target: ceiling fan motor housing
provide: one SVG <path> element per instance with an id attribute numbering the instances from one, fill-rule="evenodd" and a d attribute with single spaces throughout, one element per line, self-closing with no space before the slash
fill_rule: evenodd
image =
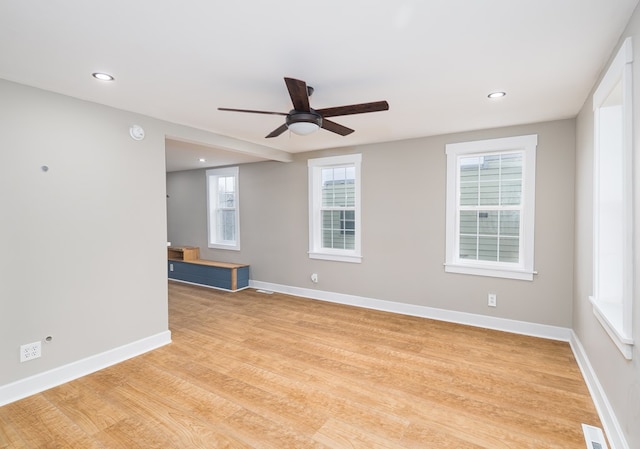
<path id="1" fill-rule="evenodd" d="M 296 123 L 306 122 L 315 124 L 319 127 L 322 127 L 322 116 L 316 112 L 312 109 L 308 112 L 303 112 L 295 110 L 291 110 L 286 117 L 286 122 L 287 126 Z"/>

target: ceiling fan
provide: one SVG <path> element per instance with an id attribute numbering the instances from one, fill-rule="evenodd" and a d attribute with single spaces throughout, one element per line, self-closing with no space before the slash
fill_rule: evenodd
<path id="1" fill-rule="evenodd" d="M 307 135 L 321 128 L 343 136 L 351 134 L 354 130 L 327 119 L 329 117 L 366 113 L 388 110 L 389 106 L 387 101 L 380 101 L 319 109 L 315 110 L 310 107 L 309 98 L 315 89 L 307 85 L 305 81 L 285 77 L 284 79 L 294 108 L 287 113 L 266 111 L 226 108 L 217 108 L 222 111 L 231 111 L 264 114 L 281 115 L 286 116 L 285 123 L 266 136 L 266 138 L 277 137 L 288 129 L 296 134 Z"/>

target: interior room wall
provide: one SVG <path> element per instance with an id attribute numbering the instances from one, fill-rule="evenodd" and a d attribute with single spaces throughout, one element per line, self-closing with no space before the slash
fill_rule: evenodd
<path id="1" fill-rule="evenodd" d="M 240 169 L 240 197 L 241 251 L 207 249 L 205 170 L 168 173 L 167 177 L 169 238 L 173 244 L 200 246 L 202 258 L 251 264 L 251 280 L 497 317 L 569 328 L 571 324 L 573 259 L 573 201 L 575 146 L 575 120 L 570 119 L 529 125 L 298 154 L 291 163 L 265 162 L 242 165 Z M 538 272 L 533 281 L 523 281 L 444 273 L 445 244 L 445 145 L 449 143 L 538 133 L 535 251 L 535 268 Z M 362 152 L 362 264 L 308 259 L 308 199 L 307 158 Z M 488 292 L 497 293 L 498 307 L 487 307 Z M 316 285 L 310 281 L 310 273 L 318 273 L 319 281 Z"/>
<path id="2" fill-rule="evenodd" d="M 633 36 L 634 64 L 633 72 L 634 148 L 633 174 L 634 178 L 634 267 L 633 328 L 635 343 L 632 360 L 626 360 L 594 316 L 588 297 L 593 293 L 593 174 L 594 122 L 592 106 L 592 95 L 588 96 L 577 120 L 576 181 L 575 275 L 573 328 L 581 342 L 602 387 L 610 403 L 611 410 L 616 417 L 627 440 L 628 448 L 640 448 L 640 354 L 638 337 L 640 330 L 640 235 L 639 231 L 640 215 L 640 160 L 638 151 L 640 139 L 640 122 L 637 118 L 640 112 L 640 11 L 637 7 L 620 40 L 620 45 L 626 37 Z M 618 45 L 610 58 L 617 54 Z M 595 83 L 592 94 L 599 83 Z"/>
<path id="3" fill-rule="evenodd" d="M 162 124 L 152 119 L 6 81 L 0 79 L 0 231 L 3 255 L 0 262 L 0 386 L 56 369 L 168 330 L 166 266 L 166 218 L 164 133 Z M 19 363 L 19 346 L 42 340 L 42 357 L 25 363 Z M 133 141 L 129 135 L 129 126 L 135 122 L 147 131 L 144 141 Z M 47 336 L 53 337 L 50 343 L 43 342 Z"/>

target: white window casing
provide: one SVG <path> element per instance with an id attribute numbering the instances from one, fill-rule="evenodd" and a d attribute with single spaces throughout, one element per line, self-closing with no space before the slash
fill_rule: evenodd
<path id="1" fill-rule="evenodd" d="M 537 135 L 520 136 L 458 143 L 446 145 L 447 165 L 445 267 L 445 272 L 525 280 L 532 281 L 535 273 L 534 266 L 535 180 Z"/>
<path id="2" fill-rule="evenodd" d="M 632 70 L 633 55 L 631 38 L 626 38 L 593 96 L 594 126 L 594 166 L 593 279 L 593 294 L 590 298 L 595 316 L 625 358 L 631 359 L 633 350 L 632 312 L 633 290 L 633 152 Z"/>
<path id="3" fill-rule="evenodd" d="M 308 159 L 309 205 L 309 257 L 313 259 L 320 259 L 345 262 L 360 263 L 362 259 L 361 250 L 361 154 L 351 154 L 340 156 Z"/>
<path id="4" fill-rule="evenodd" d="M 207 192 L 208 247 L 217 249 L 240 250 L 239 194 L 239 167 L 232 167 L 218 168 L 206 170 Z"/>

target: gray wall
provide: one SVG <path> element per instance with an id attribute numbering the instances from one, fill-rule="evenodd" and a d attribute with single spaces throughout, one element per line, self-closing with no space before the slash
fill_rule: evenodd
<path id="1" fill-rule="evenodd" d="M 151 119 L 44 91 L 0 80 L 0 233 L 3 256 L 0 260 L 0 386 L 166 331 L 168 326 L 166 267 L 166 221 L 164 132 L 160 123 Z M 50 334 L 54 341 L 42 345 L 42 358 L 19 364 L 19 345 L 45 339 Z M 146 128 L 147 136 L 142 142 L 133 141 L 127 133 L 131 123 L 138 123 Z M 41 170 L 43 165 L 50 167 L 48 173 Z"/>
<path id="2" fill-rule="evenodd" d="M 200 246 L 202 258 L 251 264 L 251 280 L 320 290 L 557 326 L 570 327 L 572 322 L 573 228 L 573 199 L 575 147 L 575 120 L 562 120 L 553 122 L 325 151 L 298 154 L 291 163 L 266 162 L 242 165 L 240 169 L 241 252 L 207 249 L 205 170 L 175 172 L 167 175 L 169 239 L 173 244 Z M 445 255 L 445 147 L 446 143 L 538 133 L 536 214 L 535 268 L 539 273 L 532 282 L 445 273 L 443 266 Z M 307 158 L 362 152 L 362 244 L 363 262 L 358 264 L 308 259 L 308 221 Z M 488 308 L 487 292 L 497 292 L 498 308 Z M 310 283 L 310 273 L 319 274 L 319 284 Z"/>
<path id="3" fill-rule="evenodd" d="M 636 342 L 633 353 L 633 360 L 629 361 L 624 358 L 594 316 L 588 296 L 592 294 L 593 279 L 592 275 L 593 259 L 592 242 L 593 222 L 593 191 L 592 186 L 593 174 L 594 125 L 591 94 L 587 99 L 577 119 L 576 182 L 575 275 L 573 328 L 582 343 L 595 372 L 608 398 L 631 448 L 640 448 L 640 354 L 638 338 L 640 326 L 640 236 L 638 232 L 640 226 L 640 159 L 638 151 L 640 136 L 640 37 L 640 10 L 636 9 L 620 41 L 629 36 L 633 36 L 634 54 L 634 97 L 633 101 L 634 115 L 634 187 L 634 220 L 635 225 L 634 246 L 634 277 L 635 293 L 633 301 L 633 325 Z M 618 46 L 611 56 L 615 56 Z"/>

